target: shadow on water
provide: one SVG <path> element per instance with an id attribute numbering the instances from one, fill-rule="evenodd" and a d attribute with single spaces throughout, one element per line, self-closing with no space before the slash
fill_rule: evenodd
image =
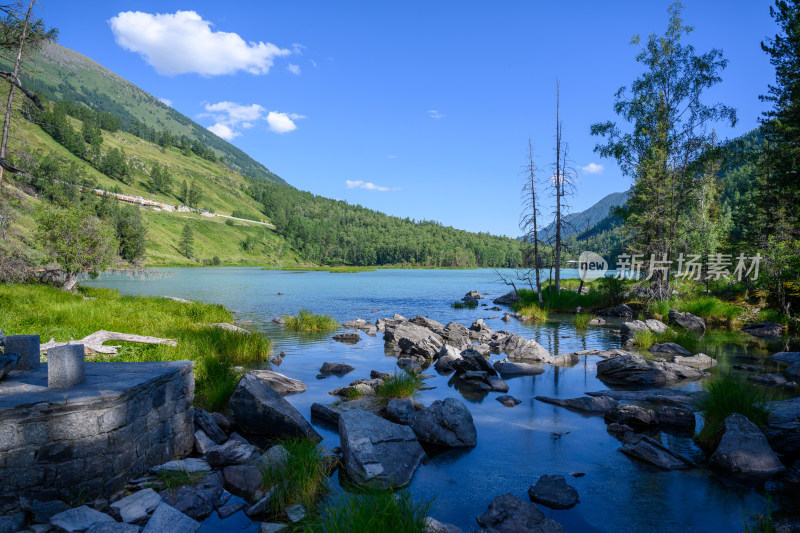
<path id="1" fill-rule="evenodd" d="M 478 446 L 469 450 L 442 451 L 432 449 L 410 485 L 417 500 L 432 500 L 431 516 L 470 531 L 477 527 L 475 517 L 484 512 L 494 497 L 509 492 L 527 500 L 527 490 L 542 474 L 562 474 L 579 493 L 580 504 L 568 511 L 541 510 L 571 531 L 637 532 L 742 531 L 744 514 L 765 511 L 764 491 L 721 480 L 702 465 L 692 470 L 665 472 L 620 454 L 620 443 L 607 433 L 603 416 L 589 416 L 535 400 L 537 395 L 571 399 L 609 388 L 596 377 L 598 357 L 582 355 L 570 366 L 544 366 L 544 374 L 506 379 L 508 393 L 477 390 L 459 378 L 431 371 L 426 384 L 436 388 L 422 392 L 418 399 L 425 404 L 449 397 L 461 398 L 470 408 L 478 434 Z M 371 370 L 392 373 L 397 367 L 397 355 L 386 351 L 381 334 L 371 338 L 360 332 L 360 341 L 352 346 L 330 340 L 336 332 L 307 334 L 288 331 L 270 322 L 276 316 L 295 313 L 302 308 L 334 316 L 340 322 L 360 317 L 371 321 L 397 313 L 409 318 L 421 314 L 445 324 L 453 320 L 467 326 L 480 317 L 494 330 L 505 330 L 536 340 L 553 354 L 621 347 L 618 324 L 575 330 L 572 315 L 558 315 L 541 324 L 506 323 L 495 317 L 503 314 L 485 309 L 454 309 L 449 305 L 472 289 L 498 296 L 509 291 L 492 270 L 458 271 L 381 270 L 344 276 L 325 272 L 296 273 L 243 268 L 206 268 L 202 269 L 169 269 L 171 277 L 146 281 L 103 277 L 86 285 L 113 287 L 126 294 L 165 295 L 222 304 L 234 311 L 244 327 L 263 332 L 273 340 L 273 353 L 286 352 L 282 364 L 274 369 L 307 384 L 307 392 L 286 397 L 316 427 L 329 449 L 340 445 L 336 427 L 310 418 L 310 407 L 313 402 L 330 403 L 336 399 L 327 392 L 369 375 Z M 788 346 L 786 342 L 769 343 L 735 332 L 712 332 L 700 341 L 700 351 L 717 358 L 720 364 L 714 372 L 725 371 L 744 361 L 764 367 L 764 372 L 775 370 L 767 356 Z M 669 448 L 701 462 L 702 454 L 688 435 L 655 434 L 655 438 Z M 357 368 L 346 376 L 315 379 L 322 362 L 345 362 Z M 505 393 L 522 401 L 511 409 L 494 400 Z M 775 496 L 775 507 L 791 505 L 795 500 Z M 698 391 L 702 386 L 695 382 L 679 386 L 686 391 Z M 491 363 L 506 356 L 491 355 Z M 341 490 L 334 478 L 332 488 Z M 796 340 L 788 344 L 797 351 Z"/>

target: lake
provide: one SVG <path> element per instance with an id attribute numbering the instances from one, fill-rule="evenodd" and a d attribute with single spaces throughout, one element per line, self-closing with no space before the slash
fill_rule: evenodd
<path id="1" fill-rule="evenodd" d="M 568 531 L 640 532 L 645 531 L 743 531 L 744 516 L 765 510 L 764 492 L 730 482 L 702 467 L 686 471 L 665 472 L 628 458 L 619 451 L 621 444 L 607 433 L 602 416 L 587 416 L 534 400 L 535 395 L 569 398 L 608 388 L 596 376 L 597 356 L 582 356 L 580 362 L 571 368 L 544 366 L 545 374 L 508 379 L 509 394 L 523 401 L 511 409 L 494 400 L 500 393 L 463 394 L 430 367 L 425 373 L 434 375 L 425 384 L 436 388 L 422 392 L 418 400 L 427 405 L 436 400 L 455 396 L 471 409 L 479 437 L 475 449 L 451 451 L 429 457 L 416 473 L 410 488 L 416 500 L 433 500 L 430 515 L 468 531 L 478 528 L 474 518 L 485 511 L 492 498 L 509 492 L 527 500 L 527 489 L 543 474 L 562 474 L 579 493 L 580 503 L 569 511 L 555 511 L 539 506 L 549 516 L 562 523 Z M 335 401 L 328 391 L 369 375 L 371 369 L 392 373 L 397 358 L 385 355 L 383 339 L 365 336 L 354 346 L 332 341 L 332 334 L 303 334 L 287 331 L 270 322 L 276 316 L 295 313 L 302 308 L 334 316 L 340 322 L 360 317 L 371 321 L 397 313 L 410 318 L 419 314 L 444 323 L 455 321 L 467 326 L 480 317 L 494 330 L 506 330 L 536 340 L 552 353 L 619 348 L 622 340 L 610 327 L 590 327 L 580 332 L 572 325 L 571 316 L 557 316 L 542 325 L 500 321 L 504 312 L 485 309 L 452 309 L 451 304 L 473 288 L 488 296 L 484 301 L 492 308 L 491 299 L 510 291 L 493 270 L 378 270 L 373 272 L 343 273 L 272 271 L 253 268 L 199 268 L 191 269 L 162 269 L 145 280 L 107 274 L 82 285 L 116 288 L 123 294 L 169 296 L 222 304 L 234 312 L 237 320 L 246 328 L 262 332 L 273 340 L 273 351 L 287 354 L 280 366 L 272 369 L 307 383 L 306 393 L 286 397 L 309 421 L 311 403 Z M 719 334 L 702 346 L 725 366 L 748 357 L 762 358 L 781 348 L 730 334 Z M 661 443 L 698 460 L 703 456 L 689 438 L 660 434 Z M 357 369 L 342 378 L 314 379 L 324 361 L 349 363 Z M 328 448 L 340 445 L 336 430 L 313 421 Z M 781 493 L 774 495 L 773 507 L 782 505 Z M 561 276 L 576 277 L 576 271 L 566 271 Z M 696 382 L 683 388 L 697 390 Z"/>

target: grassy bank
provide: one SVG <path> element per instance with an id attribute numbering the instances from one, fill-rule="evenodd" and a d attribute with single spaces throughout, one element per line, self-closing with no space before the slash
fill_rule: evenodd
<path id="1" fill-rule="evenodd" d="M 224 407 L 240 375 L 233 367 L 267 360 L 270 349 L 270 341 L 262 335 L 230 331 L 208 325 L 213 323 L 234 322 L 231 313 L 221 305 L 198 303 L 187 304 L 156 297 L 122 296 L 116 291 L 98 288 L 80 288 L 74 294 L 43 285 L 27 285 L 5 284 L 0 286 L 0 307 L 5 334 L 39 334 L 43 342 L 51 338 L 63 342 L 84 337 L 101 329 L 119 332 L 176 339 L 177 346 L 124 343 L 117 356 L 87 356 L 89 360 L 106 361 L 148 361 L 187 360 L 196 362 L 194 370 L 196 379 L 195 402 L 208 409 L 217 410 Z"/>
<path id="2" fill-rule="evenodd" d="M 315 314 L 305 309 L 301 309 L 296 315 L 284 316 L 286 328 L 299 331 L 330 331 L 338 329 L 338 322 L 332 317 L 328 315 Z"/>

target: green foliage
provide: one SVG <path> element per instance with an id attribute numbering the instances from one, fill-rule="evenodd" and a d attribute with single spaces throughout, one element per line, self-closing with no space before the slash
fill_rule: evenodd
<path id="1" fill-rule="evenodd" d="M 766 424 L 769 414 L 769 409 L 767 400 L 762 389 L 756 385 L 743 381 L 730 374 L 720 374 L 706 382 L 705 388 L 707 393 L 697 400 L 696 406 L 705 418 L 705 424 L 697 439 L 702 442 L 712 441 L 718 438 L 726 418 L 733 413 L 741 414 L 761 428 Z"/>
<path id="2" fill-rule="evenodd" d="M 680 297 L 675 296 L 666 300 L 648 302 L 646 308 L 649 313 L 663 320 L 667 319 L 669 310 L 675 309 L 681 312 L 688 312 L 705 319 L 709 326 L 726 326 L 731 327 L 735 325 L 737 320 L 745 311 L 741 306 L 725 301 L 713 296 L 696 296 Z"/>
<path id="3" fill-rule="evenodd" d="M 179 253 L 185 257 L 190 258 L 193 256 L 194 234 L 189 224 L 185 224 L 183 228 L 180 239 L 177 246 Z"/>
<path id="4" fill-rule="evenodd" d="M 306 509 L 310 510 L 314 508 L 319 500 L 328 490 L 327 480 L 329 472 L 329 463 L 325 453 L 315 442 L 307 438 L 280 439 L 276 444 L 282 445 L 289 453 L 285 464 L 270 464 L 261 470 L 265 488 L 275 487 L 270 502 L 270 512 L 276 516 L 282 516 L 286 508 L 299 503 Z"/>
<path id="5" fill-rule="evenodd" d="M 50 208 L 39 211 L 37 237 L 48 251 L 53 260 L 59 265 L 68 278 L 63 287 L 70 290 L 74 285 L 79 274 L 91 270 L 103 270 L 111 264 L 116 254 L 117 246 L 113 228 L 85 210 L 78 208 Z"/>
<path id="6" fill-rule="evenodd" d="M 201 482 L 206 476 L 208 472 L 190 472 L 183 470 L 171 471 L 162 469 L 158 471 L 159 480 L 164 484 L 165 489 L 169 490 L 181 487 L 186 485 L 193 486 Z"/>
<path id="7" fill-rule="evenodd" d="M 516 311 L 525 321 L 545 322 L 548 317 L 548 311 L 540 306 L 536 303 L 522 307 L 521 307 Z"/>
<path id="8" fill-rule="evenodd" d="M 401 371 L 396 370 L 393 375 L 384 381 L 376 390 L 376 396 L 386 403 L 391 399 L 402 398 L 416 397 L 418 394 L 422 385 L 422 379 L 418 374 Z"/>
<path id="9" fill-rule="evenodd" d="M 579 307 L 586 309 L 596 309 L 607 306 L 609 302 L 608 297 L 596 289 L 592 289 L 586 294 L 578 294 L 577 291 L 566 289 L 556 292 L 553 284 L 548 282 L 542 287 L 543 305 L 538 303 L 538 294 L 528 289 L 521 289 L 517 292 L 522 299 L 511 306 L 518 312 L 525 310 L 531 314 L 535 312 L 528 309 L 536 306 L 544 309 L 549 313 L 572 313 Z"/>
<path id="10" fill-rule="evenodd" d="M 337 329 L 339 326 L 336 320 L 332 317 L 328 315 L 323 315 L 315 314 L 305 309 L 301 309 L 295 316 L 286 316 L 285 319 L 286 328 L 301 331 L 329 331 Z"/>
<path id="11" fill-rule="evenodd" d="M 237 209 L 232 212 L 231 217 L 238 218 L 247 220 L 260 221 L 261 217 L 249 213 L 242 210 Z"/>
<path id="12" fill-rule="evenodd" d="M 389 532 L 396 533 L 422 533 L 427 530 L 424 521 L 432 502 L 415 503 L 408 489 L 397 492 L 387 490 L 353 494 L 346 492 L 340 494 L 320 513 L 319 517 L 304 526 L 304 531 L 316 533 Z"/>
<path id="13" fill-rule="evenodd" d="M 127 184 L 131 178 L 131 172 L 126 159 L 124 152 L 116 148 L 112 148 L 103 158 L 99 170 L 109 177 Z"/>
<path id="14" fill-rule="evenodd" d="M 215 354 L 204 354 L 196 359 L 194 371 L 196 386 L 196 402 L 209 411 L 222 411 L 226 409 L 229 400 L 243 374 L 233 368 L 232 359 L 229 355 L 222 356 Z"/>
<path id="15" fill-rule="evenodd" d="M 656 334 L 652 331 L 648 329 L 642 329 L 634 332 L 633 340 L 635 345 L 645 350 L 649 349 L 651 346 L 657 342 L 657 338 Z"/>
<path id="16" fill-rule="evenodd" d="M 381 213 L 343 202 L 324 198 L 288 187 L 279 186 L 269 182 L 254 182 L 250 189 L 250 195 L 263 205 L 265 213 L 291 246 L 300 252 L 305 259 L 319 264 L 338 265 L 406 265 L 441 267 L 513 267 L 522 265 L 521 243 L 516 240 L 482 233 L 477 234 L 446 227 L 434 221 L 416 221 L 387 216 Z"/>
<path id="17" fill-rule="evenodd" d="M 235 226 L 235 222 L 231 219 L 226 219 L 225 223 L 226 225 L 231 227 Z"/>
<path id="18" fill-rule="evenodd" d="M 477 307 L 478 303 L 474 301 L 464 301 L 459 300 L 452 302 L 451 307 L 455 309 L 473 309 Z"/>
<path id="19" fill-rule="evenodd" d="M 147 230 L 144 225 L 139 208 L 131 205 L 122 204 L 115 199 L 105 195 L 96 202 L 95 211 L 101 219 L 109 221 L 115 229 L 119 246 L 118 253 L 121 258 L 132 263 L 144 258 L 145 252 Z"/>
<path id="20" fill-rule="evenodd" d="M 154 163 L 151 169 L 147 187 L 153 192 L 159 192 L 166 195 L 171 194 L 172 178 L 166 167 L 158 163 Z"/>
<path id="21" fill-rule="evenodd" d="M 574 322 L 576 329 L 586 329 L 590 321 L 594 318 L 593 314 L 587 312 L 583 312 L 575 315 Z"/>
<path id="22" fill-rule="evenodd" d="M 694 353 L 698 352 L 699 342 L 699 338 L 695 333 L 681 329 L 667 328 L 663 333 L 657 334 L 655 342 L 660 344 L 668 342 L 673 342 Z"/>

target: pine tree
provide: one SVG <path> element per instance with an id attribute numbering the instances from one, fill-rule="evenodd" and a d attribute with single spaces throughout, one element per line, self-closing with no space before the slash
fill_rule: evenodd
<path id="1" fill-rule="evenodd" d="M 194 237 L 193 232 L 190 226 L 187 223 L 183 228 L 180 239 L 177 247 L 180 254 L 188 258 L 192 258 L 193 254 Z"/>

